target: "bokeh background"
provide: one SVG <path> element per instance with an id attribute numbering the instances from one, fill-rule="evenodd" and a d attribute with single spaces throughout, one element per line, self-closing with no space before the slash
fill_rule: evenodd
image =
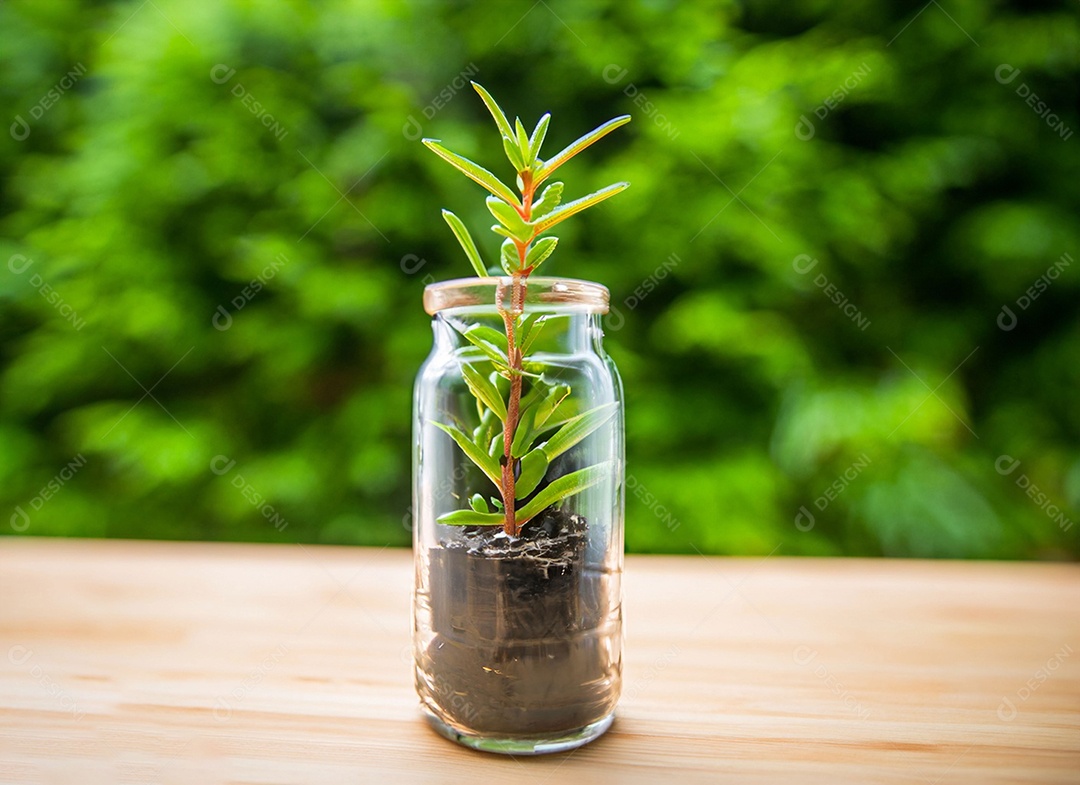
<path id="1" fill-rule="evenodd" d="M 14 0 L 0 6 L 0 527 L 5 535 L 52 535 L 408 545 L 411 379 L 430 348 L 430 324 L 420 305 L 424 283 L 467 275 L 469 268 L 438 212 L 448 206 L 468 221 L 491 259 L 497 246 L 480 190 L 422 148 L 419 135 L 431 136 L 507 175 L 494 127 L 466 80 L 478 79 L 529 126 L 550 109 L 549 154 L 607 118 L 627 112 L 635 119 L 564 170 L 570 197 L 625 178 L 631 190 L 566 224 L 549 273 L 603 281 L 613 292 L 606 343 L 623 372 L 628 404 L 628 548 L 634 551 L 1073 559 L 1080 555 L 1080 329 L 1079 129 L 1080 23 L 1075 3 L 929 2 L 540 2 L 504 3 Z"/>

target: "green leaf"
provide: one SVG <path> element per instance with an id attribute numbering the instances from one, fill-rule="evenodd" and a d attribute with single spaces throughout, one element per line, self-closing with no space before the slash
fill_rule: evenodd
<path id="1" fill-rule="evenodd" d="M 558 407 L 571 394 L 571 387 L 564 385 L 557 385 L 551 389 L 537 408 L 537 414 L 535 420 L 535 427 L 538 433 L 542 429 L 547 425 L 550 418 Z"/>
<path id="2" fill-rule="evenodd" d="M 512 139 L 515 135 L 505 115 L 495 100 L 486 89 L 476 82 L 472 80 L 471 84 L 484 102 L 495 121 L 502 136 Z"/>
<path id="3" fill-rule="evenodd" d="M 537 324 L 546 321 L 547 315 L 524 314 L 521 318 L 520 324 L 518 326 L 515 337 L 516 345 L 520 348 L 528 338 L 528 336 Z"/>
<path id="4" fill-rule="evenodd" d="M 551 461 L 577 444 L 608 421 L 614 415 L 618 404 L 613 402 L 602 405 L 570 419 L 546 442 L 540 446 Z"/>
<path id="5" fill-rule="evenodd" d="M 477 164 L 448 150 L 435 139 L 423 139 L 422 141 L 427 147 L 467 176 L 509 204 L 519 205 L 517 198 L 511 190 L 490 172 Z"/>
<path id="6" fill-rule="evenodd" d="M 505 335 L 494 329 L 483 325 L 473 325 L 461 333 L 467 340 L 479 349 L 495 363 L 509 366 L 509 361 L 505 351 L 500 347 L 508 345 Z"/>
<path id="7" fill-rule="evenodd" d="M 498 487 L 500 486 L 501 472 L 498 463 L 489 456 L 479 447 L 463 432 L 456 427 L 433 421 L 432 424 L 449 435 L 458 445 L 470 460 L 481 469 L 488 478 Z"/>
<path id="8" fill-rule="evenodd" d="M 547 321 L 547 317 L 543 316 L 537 319 L 529 333 L 519 347 L 523 356 L 527 355 L 531 348 Z"/>
<path id="9" fill-rule="evenodd" d="M 515 127 L 517 144 L 524 160 L 526 169 L 530 167 L 533 160 L 530 154 L 530 146 L 528 134 L 526 130 L 521 122 L 520 118 L 515 118 Z"/>
<path id="10" fill-rule="evenodd" d="M 512 445 L 511 455 L 516 458 L 520 458 L 530 450 L 532 440 L 531 438 L 538 408 L 534 406 L 528 409 L 522 408 L 515 430 Z"/>
<path id="11" fill-rule="evenodd" d="M 487 277 L 487 273 L 475 244 L 467 228 L 459 218 L 450 211 L 443 209 L 442 215 L 464 250 L 471 264 L 479 277 Z"/>
<path id="12" fill-rule="evenodd" d="M 594 143 L 612 131 L 631 121 L 630 115 L 623 115 L 610 120 L 572 143 L 546 162 L 537 174 L 536 183 L 541 182 L 553 173 L 557 168 Z"/>
<path id="13" fill-rule="evenodd" d="M 482 494 L 476 493 L 470 498 L 470 506 L 474 511 L 487 514 L 490 513 L 490 508 Z"/>
<path id="14" fill-rule="evenodd" d="M 564 186 L 563 182 L 553 182 L 544 189 L 541 195 L 541 199 L 533 205 L 532 212 L 532 220 L 535 221 L 554 210 L 560 203 Z"/>
<path id="15" fill-rule="evenodd" d="M 532 222 L 536 233 L 540 233 L 576 214 L 615 195 L 630 186 L 628 182 L 619 182 L 586 196 L 563 205 L 540 219 Z"/>
<path id="16" fill-rule="evenodd" d="M 520 461 L 520 473 L 515 484 L 515 499 L 521 499 L 529 495 L 536 487 L 546 474 L 550 462 L 542 450 L 537 449 L 527 453 Z"/>
<path id="17" fill-rule="evenodd" d="M 537 161 L 541 147 L 545 138 L 551 117 L 550 113 L 545 113 L 539 120 L 529 141 L 529 157 L 534 164 Z"/>
<path id="18" fill-rule="evenodd" d="M 487 197 L 485 201 L 488 208 L 492 215 L 509 231 L 511 236 L 524 243 L 529 241 L 534 233 L 532 228 L 512 206 L 495 197 Z"/>
<path id="19" fill-rule="evenodd" d="M 436 522 L 446 525 L 502 525 L 504 521 L 504 515 L 500 513 L 486 513 L 478 512 L 472 509 L 462 509 L 440 515 Z"/>
<path id="20" fill-rule="evenodd" d="M 500 251 L 500 261 L 504 270 L 507 275 L 513 275 L 513 273 L 520 269 L 520 257 L 515 243 L 513 238 L 509 238 L 503 242 Z"/>
<path id="21" fill-rule="evenodd" d="M 478 371 L 470 364 L 466 363 L 462 365 L 463 377 L 472 394 L 497 416 L 500 421 L 505 421 L 507 414 L 506 407 L 494 384 L 489 381 L 487 377 Z"/>
<path id="22" fill-rule="evenodd" d="M 485 444 L 490 440 L 494 428 L 498 420 L 494 412 L 490 409 L 486 409 L 481 416 L 480 424 L 474 429 L 472 441 L 479 446 Z"/>
<path id="23" fill-rule="evenodd" d="M 544 396 L 525 396 L 521 401 L 519 420 L 512 444 L 512 456 L 521 457 L 529 451 L 537 435 L 545 429 L 545 425 L 555 410 L 570 394 L 570 387 L 563 385 L 558 385 L 549 389 Z"/>
<path id="24" fill-rule="evenodd" d="M 527 504 L 515 513 L 518 524 L 523 524 L 557 502 L 577 494 L 602 481 L 609 473 L 612 463 L 608 461 L 573 472 L 558 478 L 540 492 Z"/>
<path id="25" fill-rule="evenodd" d="M 505 154 L 517 172 L 523 171 L 528 168 L 516 141 L 504 136 L 502 140 Z"/>
<path id="26" fill-rule="evenodd" d="M 530 267 L 534 270 L 540 266 L 540 264 L 548 258 L 554 250 L 558 242 L 558 237 L 545 237 L 536 241 L 530 249 L 526 257 L 526 267 Z"/>

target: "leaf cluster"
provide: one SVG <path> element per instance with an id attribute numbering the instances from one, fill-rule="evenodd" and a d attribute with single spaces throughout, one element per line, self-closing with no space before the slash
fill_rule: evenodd
<path id="1" fill-rule="evenodd" d="M 516 174 L 517 193 L 484 167 L 448 149 L 437 139 L 422 139 L 423 143 L 441 158 L 488 191 L 486 206 L 496 221 L 490 230 L 504 238 L 498 263 L 507 275 L 527 275 L 535 271 L 553 252 L 558 242 L 557 237 L 543 234 L 565 220 L 607 199 L 628 187 L 627 182 L 618 182 L 567 203 L 562 203 L 564 183 L 551 181 L 535 199 L 537 189 L 565 163 L 612 131 L 630 121 L 629 114 L 617 117 L 590 131 L 547 160 L 539 157 L 551 118 L 549 112 L 542 115 L 530 135 L 518 117 L 512 125 L 493 97 L 481 85 L 472 82 L 498 126 L 504 152 Z M 489 272 L 466 225 L 451 211 L 443 209 L 442 214 L 477 275 L 484 278 Z"/>
<path id="2" fill-rule="evenodd" d="M 518 421 L 512 437 L 511 455 L 516 476 L 515 501 L 522 501 L 535 491 L 555 459 L 575 446 L 610 420 L 617 410 L 618 403 L 604 404 L 573 416 L 563 416 L 572 389 L 543 375 L 525 372 L 529 376 L 530 390 L 521 397 Z M 472 347 L 479 349 L 484 359 L 462 359 L 462 377 L 476 401 L 480 424 L 470 431 L 466 428 L 437 422 L 432 424 L 449 435 L 465 454 L 498 489 L 500 482 L 500 461 L 504 456 L 504 429 L 508 410 L 504 398 L 506 381 L 513 373 L 509 367 L 506 338 L 495 329 L 474 325 L 460 331 Z M 516 511 L 518 522 L 523 524 L 549 506 L 584 490 L 602 480 L 609 466 L 602 463 L 557 478 Z M 504 520 L 504 501 L 492 496 L 490 503 L 480 494 L 474 494 L 470 508 L 447 513 L 438 519 L 440 523 L 467 525 L 498 525 Z M 518 347 L 525 354 L 543 328 L 546 316 L 526 316 Z M 479 366 L 488 363 L 494 369 L 485 374 Z"/>

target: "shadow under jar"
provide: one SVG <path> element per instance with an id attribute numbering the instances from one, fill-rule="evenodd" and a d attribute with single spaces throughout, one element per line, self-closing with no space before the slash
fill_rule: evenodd
<path id="1" fill-rule="evenodd" d="M 614 364 L 603 350 L 601 318 L 608 310 L 608 290 L 598 284 L 569 279 L 493 277 L 455 280 L 426 287 L 424 307 L 433 317 L 434 347 L 418 374 L 414 392 L 414 477 L 413 500 L 415 581 L 413 610 L 416 687 L 428 722 L 442 735 L 476 749 L 513 754 L 534 754 L 572 749 L 598 737 L 610 726 L 621 687 L 624 454 L 622 386 Z M 490 349 L 465 336 L 500 334 L 505 352 L 507 315 L 529 331 L 520 390 L 521 427 L 534 420 L 532 448 L 552 455 L 517 458 L 527 447 L 514 448 L 507 461 L 502 421 L 475 395 L 477 373 L 490 382 L 510 410 L 510 381 L 498 374 Z M 496 520 L 506 520 L 498 505 L 505 500 L 502 465 L 511 465 L 518 483 L 516 534 L 504 524 L 466 525 L 439 522 L 440 516 L 478 506 Z M 487 471 L 465 453 L 483 448 Z M 562 496 L 562 490 L 580 485 L 584 489 Z"/>

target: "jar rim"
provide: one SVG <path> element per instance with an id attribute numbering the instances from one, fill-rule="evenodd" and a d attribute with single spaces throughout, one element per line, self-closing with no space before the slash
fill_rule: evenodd
<path id="1" fill-rule="evenodd" d="M 588 311 L 603 314 L 608 313 L 610 295 L 607 287 L 591 281 L 569 278 L 536 276 L 527 278 L 525 305 L 567 305 L 581 307 Z M 482 278 L 477 277 L 454 279 L 427 285 L 424 290 L 423 301 L 425 311 L 432 316 L 447 309 L 473 306 L 494 306 L 499 288 L 512 286 L 513 278 L 509 276 L 489 276 Z"/>

